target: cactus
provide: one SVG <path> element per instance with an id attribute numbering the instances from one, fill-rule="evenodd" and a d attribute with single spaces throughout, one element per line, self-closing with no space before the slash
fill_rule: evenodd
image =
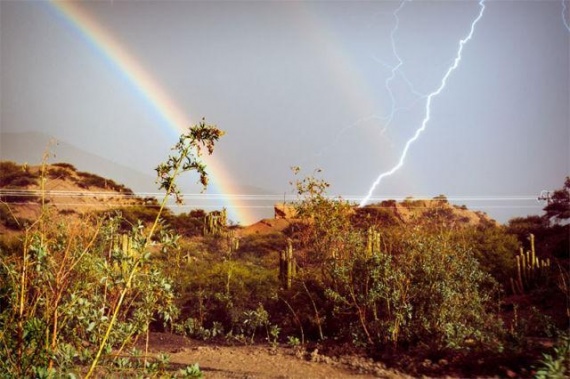
<path id="1" fill-rule="evenodd" d="M 292 279 L 296 274 L 296 261 L 293 255 L 293 250 L 292 243 L 291 239 L 288 239 L 288 244 L 286 248 L 280 253 L 280 262 L 279 266 L 280 270 L 280 279 L 284 288 L 291 289 Z"/>
<path id="2" fill-rule="evenodd" d="M 233 254 L 239 250 L 239 237 L 237 237 L 234 231 L 227 231 L 229 232 L 221 233 L 220 235 L 225 238 L 225 244 L 226 254 L 229 259 Z"/>
<path id="3" fill-rule="evenodd" d="M 109 252 L 109 258 L 111 258 L 111 252 L 119 250 L 123 252 L 125 256 L 132 256 L 134 251 L 132 246 L 133 242 L 132 238 L 127 234 L 117 234 L 112 236 L 111 245 L 111 249 Z"/>
<path id="4" fill-rule="evenodd" d="M 123 234 L 122 237 L 122 249 L 125 254 L 129 256 L 131 255 L 132 251 L 132 238 L 125 234 Z"/>
<path id="5" fill-rule="evenodd" d="M 531 250 L 525 251 L 521 248 L 519 253 L 516 257 L 517 267 L 517 277 L 510 280 L 513 293 L 518 294 L 523 294 L 526 290 L 530 290 L 536 287 L 547 279 L 551 263 L 550 259 L 541 259 L 536 256 L 534 235 L 530 233 Z"/>
<path id="6" fill-rule="evenodd" d="M 220 235 L 223 229 L 227 224 L 227 212 L 225 208 L 223 208 L 222 211 L 214 211 L 209 213 L 204 216 L 203 223 L 203 236 L 210 235 Z"/>
<path id="7" fill-rule="evenodd" d="M 367 243 L 366 250 L 367 258 L 369 258 L 376 254 L 380 253 L 380 233 L 377 231 L 372 227 L 370 227 L 367 232 Z"/>

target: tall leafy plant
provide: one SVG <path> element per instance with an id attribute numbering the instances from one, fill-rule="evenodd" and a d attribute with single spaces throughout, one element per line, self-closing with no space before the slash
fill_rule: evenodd
<path id="1" fill-rule="evenodd" d="M 207 125 L 203 119 L 199 124 L 193 127 L 186 133 L 181 135 L 178 141 L 173 148 L 174 153 L 169 156 L 166 162 L 162 163 L 156 168 L 159 186 L 165 193 L 155 220 L 136 252 L 138 256 L 134 258 L 132 265 L 128 270 L 125 280 L 125 284 L 119 295 L 106 330 L 101 341 L 96 355 L 86 376 L 87 379 L 93 374 L 108 339 L 114 327 L 126 296 L 133 286 L 133 280 L 143 264 L 150 258 L 149 248 L 156 229 L 160 221 L 160 217 L 166 206 L 167 201 L 170 196 L 174 197 L 177 203 L 182 203 L 182 196 L 176 182 L 179 175 L 188 171 L 196 171 L 199 175 L 199 181 L 205 188 L 208 184 L 208 175 L 206 171 L 206 165 L 200 159 L 205 149 L 208 154 L 213 154 L 215 144 L 224 133 L 215 126 Z"/>
<path id="2" fill-rule="evenodd" d="M 120 233 L 121 217 L 88 217 L 76 218 L 62 217 L 41 197 L 42 212 L 38 219 L 26 229 L 19 244 L 1 252 L 0 267 L 0 305 L 0 374 L 4 377 L 35 377 L 69 370 L 76 362 L 91 363 L 86 378 L 94 375 L 102 354 L 114 347 L 121 349 L 133 338 L 148 331 L 149 324 L 158 316 L 166 323 L 177 315 L 172 284 L 155 265 L 152 258 L 157 244 L 164 248 L 176 239 L 164 232 L 157 232 L 168 196 L 175 196 L 177 201 L 182 201 L 175 179 L 185 171 L 197 171 L 204 186 L 209 182 L 206 169 L 201 160 L 202 153 L 212 154 L 215 143 L 224 133 L 203 121 L 181 136 L 167 162 L 158 166 L 159 183 L 165 194 L 156 218 L 149 227 L 137 223 L 131 231 Z M 40 177 L 40 193 L 44 192 L 47 176 L 47 164 L 43 163 Z"/>

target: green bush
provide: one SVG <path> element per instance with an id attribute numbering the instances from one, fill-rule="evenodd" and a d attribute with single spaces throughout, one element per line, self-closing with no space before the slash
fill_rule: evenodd
<path id="1" fill-rule="evenodd" d="M 159 215 L 160 207 L 150 206 L 144 206 L 134 205 L 132 206 L 127 206 L 98 212 L 96 213 L 104 218 L 112 218 L 118 215 L 120 220 L 119 230 L 121 233 L 125 233 L 129 231 L 140 222 L 144 225 L 152 224 Z M 170 212 L 167 210 L 162 213 L 163 217 L 169 217 Z M 160 219 L 164 221 L 164 218 Z"/>
<path id="2" fill-rule="evenodd" d="M 535 377 L 537 379 L 558 379 L 567 378 L 570 373 L 570 338 L 567 333 L 559 338 L 556 345 L 553 349 L 552 354 L 543 354 L 543 358 L 537 370 Z"/>
<path id="3" fill-rule="evenodd" d="M 462 243 L 465 247 L 470 249 L 479 263 L 482 270 L 491 275 L 503 286 L 509 286 L 509 278 L 513 276 L 516 271 L 515 256 L 518 249 L 518 243 L 516 237 L 508 233 L 504 227 L 495 225 L 480 225 L 467 227 L 454 233 L 453 238 L 458 243 Z"/>
<path id="4" fill-rule="evenodd" d="M 403 275 L 410 284 L 409 303 L 411 307 L 411 315 L 408 326 L 404 330 L 405 338 L 414 343 L 424 343 L 434 349 L 463 348 L 473 344 L 489 348 L 500 329 L 500 320 L 491 313 L 495 306 L 497 285 L 490 275 L 483 273 L 474 254 L 469 248 L 453 242 L 446 234 L 436 235 L 427 234 L 413 230 L 403 243 L 404 253 L 397 259 L 398 267 L 404 269 Z"/>
<path id="5" fill-rule="evenodd" d="M 171 214 L 164 217 L 167 222 L 179 235 L 188 237 L 199 236 L 203 235 L 204 223 L 204 216 L 207 214 L 202 210 L 193 210 L 188 213 L 182 213 L 178 215 Z"/>
<path id="6" fill-rule="evenodd" d="M 271 270 L 246 262 L 226 259 L 215 262 L 207 260 L 195 261 L 185 270 L 186 274 L 179 274 L 181 288 L 177 289 L 181 296 L 182 318 L 191 318 L 195 320 L 197 328 L 210 329 L 215 323 L 219 323 L 225 331 L 237 333 L 242 330 L 241 319 L 244 312 L 256 308 L 261 303 L 267 303 L 278 290 L 278 276 L 276 268 Z"/>
<path id="7" fill-rule="evenodd" d="M 117 324 L 106 344 L 108 348 L 120 348 L 137 335 L 145 332 L 151 322 L 156 319 L 169 323 L 176 315 L 172 282 L 151 266 L 143 248 L 145 240 L 137 229 L 120 241 L 117 232 L 118 220 L 112 220 L 102 225 L 95 226 L 87 220 L 72 222 L 68 219 L 61 220 L 46 218 L 32 229 L 27 230 L 21 252 L 1 252 L 3 259 L 1 278 L 3 291 L 0 302 L 6 305 L 0 313 L 0 342 L 3 347 L 0 353 L 0 371 L 21 377 L 29 377 L 40 368 L 50 367 L 57 363 L 60 370 L 67 370 L 75 361 L 73 357 L 83 350 L 86 360 L 92 359 L 94 352 L 83 345 L 97 346 L 109 322 L 115 304 L 128 284 L 127 278 L 136 263 L 139 267 L 138 274 L 132 278 L 132 286 L 126 292 L 125 301 L 127 305 L 118 313 Z"/>
<path id="8" fill-rule="evenodd" d="M 202 183 L 206 184 L 208 176 L 197 152 L 198 148 L 206 148 L 211 154 L 215 143 L 223 132 L 202 122 L 180 138 L 174 150 L 179 151 L 157 169 L 166 194 L 154 221 L 146 230 L 140 221 L 127 233 L 120 233 L 121 217 L 61 218 L 44 204 L 41 215 L 25 232 L 17 250 L 2 243 L 0 267 L 0 374 L 4 377 L 52 377 L 68 371 L 73 365 L 91 363 L 86 378 L 94 374 L 104 352 L 108 354 L 115 348 L 118 355 L 138 335 L 149 332 L 150 322 L 159 321 L 169 325 L 177 316 L 178 310 L 174 303 L 174 287 L 171 280 L 156 267 L 156 242 L 163 256 L 168 256 L 167 248 L 176 244 L 176 238 L 163 230 L 159 232 L 160 215 L 169 196 L 178 193 L 175 182 L 180 173 L 191 170 L 199 171 Z M 199 375 L 198 367 L 189 367 L 180 374 Z M 89 180 L 100 180 L 90 175 L 82 175 Z M 3 164 L 11 170 L 14 164 Z M 168 359 L 158 357 L 163 363 Z"/>
<path id="9" fill-rule="evenodd" d="M 478 262 L 470 251 L 455 243 L 445 235 L 437 235 L 416 229 L 407 231 L 402 235 L 383 235 L 391 249 L 375 251 L 370 255 L 357 247 L 360 251 L 344 261 L 335 261 L 328 264 L 331 280 L 326 289 L 326 294 L 335 305 L 334 314 L 354 322 L 344 333 L 352 333 L 355 341 L 382 346 L 425 346 L 431 351 L 466 348 L 470 344 L 490 346 L 497 330 L 491 326 L 501 324 L 489 311 L 494 299 L 489 289 L 493 283 L 492 279 L 480 270 Z"/>
<path id="10" fill-rule="evenodd" d="M 276 252 L 283 250 L 287 244 L 286 237 L 280 233 L 269 233 L 271 234 L 259 235 L 252 235 L 244 237 L 240 240 L 240 243 L 238 253 L 241 257 L 255 257 L 262 258 L 269 255 L 274 256 Z M 275 262 L 273 259 L 273 265 Z"/>
<path id="11" fill-rule="evenodd" d="M 321 334 L 368 346 L 393 347 L 423 346 L 430 351 L 440 351 L 448 349 L 466 349 L 476 345 L 483 348 L 497 348 L 496 339 L 501 323 L 491 312 L 495 299 L 496 283 L 491 276 L 482 271 L 473 251 L 451 231 L 433 227 L 432 220 L 449 217 L 448 212 L 433 214 L 431 219 L 416 226 L 385 228 L 379 232 L 371 228 L 366 232 L 354 227 L 350 220 L 351 216 L 350 205 L 340 199 L 332 200 L 326 197 L 325 189 L 329 186 L 321 180 L 310 177 L 297 182 L 297 190 L 301 196 L 298 213 L 310 219 L 299 236 L 297 244 L 304 254 L 297 252 L 298 272 L 291 290 L 280 295 L 292 305 L 296 298 L 303 297 Z M 307 311 L 307 306 L 302 310 L 292 307 L 300 320 Z M 406 206 L 418 205 L 412 200 L 407 200 Z"/>

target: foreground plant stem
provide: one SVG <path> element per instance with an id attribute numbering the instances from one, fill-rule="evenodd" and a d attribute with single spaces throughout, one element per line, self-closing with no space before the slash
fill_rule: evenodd
<path id="1" fill-rule="evenodd" d="M 146 250 L 151 242 L 169 197 L 173 193 L 179 202 L 179 193 L 177 192 L 175 180 L 183 171 L 187 171 L 191 169 L 195 169 L 201 174 L 201 181 L 205 188 L 207 184 L 207 175 L 205 171 L 205 167 L 197 161 L 197 159 L 200 155 L 200 144 L 206 146 L 210 155 L 213 151 L 213 146 L 215 141 L 224 134 L 216 128 L 206 126 L 202 121 L 198 126 L 191 128 L 190 133 L 186 136 L 182 136 L 180 142 L 177 146 L 181 155 L 176 159 L 170 158 L 171 166 L 171 172 L 167 181 L 167 185 L 161 187 L 166 189 L 165 195 L 162 199 L 157 215 L 141 249 L 142 253 Z M 104 336 L 100 343 L 98 351 L 84 379 L 88 379 L 93 373 L 98 364 L 103 350 L 114 326 L 126 295 L 130 289 L 135 275 L 144 258 L 144 254 L 141 254 L 132 268 L 124 287 L 121 292 L 119 299 L 113 311 L 113 314 Z M 197 152 L 196 162 L 183 164 L 183 159 L 191 160 L 193 147 L 197 149 Z M 191 143 L 184 145 L 185 137 L 189 138 Z M 200 132 L 205 130 L 205 133 Z"/>

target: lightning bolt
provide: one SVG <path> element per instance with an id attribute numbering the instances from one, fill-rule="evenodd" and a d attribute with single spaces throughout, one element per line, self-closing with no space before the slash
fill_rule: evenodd
<path id="1" fill-rule="evenodd" d="M 421 99 L 427 98 L 427 95 L 419 92 L 415 89 L 412 83 L 401 69 L 403 62 L 396 49 L 395 36 L 399 28 L 400 20 L 398 14 L 403 8 L 406 2 L 412 0 L 403 0 L 398 7 L 392 13 L 395 23 L 390 33 L 391 46 L 393 54 L 397 61 L 397 65 L 391 65 L 383 61 L 376 57 L 372 57 L 373 60 L 390 70 L 391 74 L 385 81 L 385 87 L 390 97 L 391 103 L 391 108 L 388 114 L 381 116 L 374 114 L 363 117 L 344 127 L 339 131 L 333 141 L 319 152 L 315 154 L 320 157 L 324 152 L 333 146 L 336 146 L 344 134 L 353 128 L 371 121 L 381 121 L 384 125 L 378 134 L 383 135 L 384 133 L 392 123 L 396 115 L 400 111 L 409 109 Z M 416 97 L 408 106 L 397 106 L 397 102 L 391 85 L 398 76 L 405 82 L 409 89 Z"/>
<path id="2" fill-rule="evenodd" d="M 387 121 L 382 131 L 382 133 L 390 126 L 397 112 L 397 111 L 401 109 L 396 107 L 396 99 L 392 90 L 391 84 L 396 78 L 398 72 L 403 64 L 403 62 L 398 53 L 396 48 L 395 35 L 399 28 L 400 20 L 398 14 L 403 8 L 407 0 L 403 0 L 397 9 L 392 13 L 395 20 L 395 25 L 391 31 L 390 36 L 392 51 L 398 63 L 391 68 L 391 75 L 385 80 L 385 87 L 389 94 L 391 101 L 391 113 L 386 117 Z M 424 96 L 416 92 L 411 83 L 405 75 L 401 73 L 402 77 L 408 85 L 413 93 L 419 96 Z"/>
<path id="3" fill-rule="evenodd" d="M 458 67 L 462 57 L 462 52 L 465 45 L 469 40 L 471 40 L 475 30 L 476 25 L 482 17 L 485 9 L 484 0 L 479 1 L 480 10 L 478 15 L 472 23 L 469 34 L 459 42 L 459 47 L 453 63 L 444 75 L 438 88 L 429 94 L 427 97 L 425 109 L 425 116 L 420 126 L 412 137 L 407 141 L 397 164 L 390 170 L 379 175 L 372 185 L 367 194 L 362 200 L 359 205 L 361 207 L 365 206 L 370 199 L 375 189 L 384 178 L 393 174 L 401 168 L 405 164 L 405 159 L 412 144 L 418 139 L 420 135 L 426 128 L 431 116 L 431 105 L 433 98 L 439 95 L 445 87 L 448 79 L 452 72 Z M 393 77 L 395 71 L 393 69 Z M 399 64 L 396 68 L 400 66 Z"/>
<path id="4" fill-rule="evenodd" d="M 570 32 L 570 26 L 567 20 L 566 19 L 566 4 L 565 0 L 563 0 L 561 1 L 562 5 L 562 20 L 564 25 L 569 32 Z"/>

